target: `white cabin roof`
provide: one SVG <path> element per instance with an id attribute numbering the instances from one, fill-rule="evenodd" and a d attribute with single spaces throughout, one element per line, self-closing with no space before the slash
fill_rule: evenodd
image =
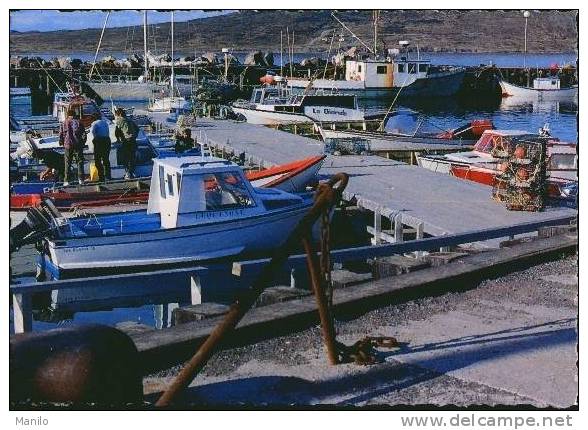
<path id="1" fill-rule="evenodd" d="M 178 171 L 185 175 L 196 173 L 203 173 L 203 169 L 218 170 L 225 170 L 229 167 L 233 170 L 239 166 L 231 162 L 221 158 L 213 157 L 203 157 L 199 155 L 197 156 L 172 157 L 159 159 L 154 159 L 155 164 L 159 166 L 163 166 L 167 169 Z"/>

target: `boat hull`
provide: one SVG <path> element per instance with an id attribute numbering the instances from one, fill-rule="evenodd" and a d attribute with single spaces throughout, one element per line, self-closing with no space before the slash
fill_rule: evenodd
<path id="1" fill-rule="evenodd" d="M 320 132 L 323 139 L 335 139 L 354 138 L 365 139 L 370 142 L 370 150 L 375 152 L 380 151 L 401 151 L 422 150 L 424 147 L 431 150 L 440 149 L 470 147 L 474 145 L 476 141 L 472 140 L 447 139 L 430 137 L 407 136 L 398 134 L 378 132 L 367 132 L 352 130 L 334 130 L 321 127 Z"/>
<path id="2" fill-rule="evenodd" d="M 53 276 L 62 278 L 68 271 L 90 270 L 94 272 L 116 268 L 117 271 L 129 269 L 154 270 L 173 265 L 193 263 L 245 254 L 253 254 L 274 249 L 282 244 L 313 203 L 309 196 L 304 203 L 296 207 L 277 211 L 264 215 L 228 221 L 219 221 L 187 227 L 131 234 L 111 235 L 61 240 L 47 240 L 50 262 L 54 267 Z M 222 219 L 224 215 L 219 212 L 213 216 Z"/>
<path id="3" fill-rule="evenodd" d="M 577 100 L 578 96 L 578 87 L 574 87 L 561 89 L 538 89 L 522 87 L 511 84 L 505 81 L 499 81 L 503 97 L 508 97 L 514 100 L 527 101 L 565 101 L 572 102 Z"/>
<path id="4" fill-rule="evenodd" d="M 360 99 L 380 99 L 393 98 L 397 96 L 401 97 L 445 97 L 455 95 L 460 89 L 465 75 L 465 71 L 461 69 L 459 70 L 436 73 L 426 77 L 417 79 L 410 84 L 405 86 L 383 87 L 366 87 L 363 81 L 354 81 L 319 79 L 312 81 L 312 88 L 327 91 L 337 91 L 355 95 Z M 310 84 L 309 80 L 293 79 L 287 82 L 295 91 L 302 92 L 306 90 Z"/>

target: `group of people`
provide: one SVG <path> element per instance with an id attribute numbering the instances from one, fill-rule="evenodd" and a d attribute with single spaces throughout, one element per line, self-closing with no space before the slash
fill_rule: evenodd
<path id="1" fill-rule="evenodd" d="M 83 151 L 87 138 L 86 130 L 80 121 L 79 116 L 73 109 L 67 112 L 67 117 L 60 127 L 59 139 L 60 145 L 64 147 L 64 168 L 63 173 L 64 185 L 68 185 L 71 177 L 71 169 L 74 163 L 77 165 L 77 176 L 79 183 L 83 184 L 84 172 L 84 155 Z M 134 121 L 126 116 L 126 112 L 121 108 L 116 108 L 115 113 L 115 136 L 122 145 L 121 150 L 122 161 L 125 168 L 125 180 L 135 177 L 135 166 L 137 142 L 137 137 L 139 133 L 139 127 Z M 99 118 L 92 123 L 90 129 L 93 137 L 94 153 L 94 160 L 98 175 L 98 180 L 102 182 L 111 179 L 111 168 L 109 159 L 111 148 L 111 144 L 109 123 L 103 118 Z"/>
<path id="2" fill-rule="evenodd" d="M 36 158 L 41 158 L 48 165 L 48 170 L 63 178 L 65 185 L 69 185 L 72 174 L 71 170 L 74 164 L 77 166 L 77 174 L 78 182 L 82 185 L 84 176 L 84 148 L 87 138 L 87 133 L 77 114 L 74 110 L 69 110 L 65 120 L 60 127 L 59 139 L 60 145 L 64 147 L 64 155 L 62 161 L 56 161 L 48 155 L 58 155 L 56 154 L 37 151 Z M 126 116 L 126 112 L 121 108 L 116 108 L 115 113 L 115 137 L 122 144 L 120 153 L 125 170 L 125 179 L 135 178 L 136 151 L 139 128 L 134 121 Z M 99 181 L 103 182 L 111 179 L 110 155 L 112 142 L 110 136 L 110 129 L 108 121 L 102 117 L 93 122 L 90 127 L 94 149 L 94 161 Z M 192 136 L 190 128 L 183 128 L 175 134 L 175 152 L 189 154 L 200 151 L 198 144 Z"/>

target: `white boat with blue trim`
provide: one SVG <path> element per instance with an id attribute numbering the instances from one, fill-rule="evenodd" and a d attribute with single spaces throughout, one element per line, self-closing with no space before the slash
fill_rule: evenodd
<path id="1" fill-rule="evenodd" d="M 193 156 L 172 158 L 154 159 L 148 207 L 144 210 L 87 217 L 65 218 L 54 209 L 49 217 L 45 211 L 46 225 L 37 226 L 38 231 L 50 231 L 43 239 L 43 264 L 53 278 L 75 277 L 114 269 L 118 271 L 159 269 L 166 266 L 178 265 L 234 256 L 251 255 L 269 251 L 281 245 L 313 204 L 312 193 L 294 194 L 279 190 L 254 188 L 237 165 L 222 159 Z M 18 242 L 15 232 L 16 226 L 11 233 L 11 241 Z"/>

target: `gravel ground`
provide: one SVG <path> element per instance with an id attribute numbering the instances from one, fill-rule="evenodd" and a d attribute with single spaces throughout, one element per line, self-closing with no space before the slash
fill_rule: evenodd
<path id="1" fill-rule="evenodd" d="M 512 405 L 531 404 L 537 406 L 546 406 L 535 400 L 501 389 L 460 379 L 427 369 L 398 362 L 385 351 L 380 351 L 378 356 L 386 361 L 372 366 L 359 366 L 352 364 L 328 366 L 322 344 L 320 326 L 302 332 L 220 352 L 209 362 L 193 384 L 188 402 L 205 406 L 226 405 L 245 405 L 252 406 L 325 404 L 343 406 L 421 405 L 425 404 L 444 405 L 499 404 Z M 390 335 L 390 327 L 399 326 L 410 321 L 425 321 L 436 315 L 466 308 L 484 315 L 485 310 L 494 303 L 510 302 L 531 307 L 540 306 L 577 312 L 577 257 L 570 256 L 495 279 L 487 280 L 467 291 L 420 299 L 375 310 L 353 320 L 336 322 L 338 339 L 348 344 L 367 335 Z M 179 370 L 179 366 L 145 378 L 145 392 L 159 392 Z"/>

